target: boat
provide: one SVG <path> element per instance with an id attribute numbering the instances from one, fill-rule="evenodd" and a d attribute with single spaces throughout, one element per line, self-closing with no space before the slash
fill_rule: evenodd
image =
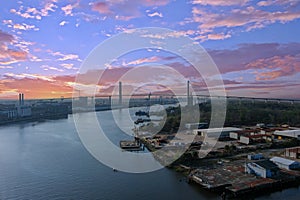
<path id="1" fill-rule="evenodd" d="M 125 141 L 120 141 L 120 145 L 121 149 L 132 151 L 138 151 L 142 150 L 142 147 L 140 142 L 136 140 L 134 141 L 127 141 L 123 140 Z"/>
<path id="2" fill-rule="evenodd" d="M 134 113 L 136 114 L 134 115 L 139 116 L 145 116 L 149 117 L 149 112 L 144 111 L 140 110 Z"/>

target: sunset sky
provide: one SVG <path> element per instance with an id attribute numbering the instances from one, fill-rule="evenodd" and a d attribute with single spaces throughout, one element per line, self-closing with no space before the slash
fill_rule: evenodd
<path id="1" fill-rule="evenodd" d="M 10 0 L 1 2 L 0 27 L 0 98 L 16 98 L 19 92 L 24 92 L 27 98 L 45 98 L 70 97 L 72 93 L 76 74 L 80 68 L 83 61 L 98 44 L 121 32 L 136 28 L 149 27 L 158 27 L 167 28 L 178 31 L 178 35 L 182 36 L 186 35 L 205 48 L 218 67 L 222 75 L 226 90 L 228 95 L 257 97 L 300 98 L 300 0 L 294 0 L 178 0 L 104 0 L 100 1 L 80 0 L 41 0 L 21 1 Z M 165 52 L 150 50 L 130 53 L 119 58 L 100 69 L 105 69 L 107 74 L 101 86 L 103 92 L 107 91 L 118 81 L 118 77 L 123 73 L 139 65 L 164 64 L 172 67 L 188 78 L 193 78 L 193 69 L 187 63 L 175 56 Z M 197 87 L 204 86 L 199 83 Z"/>

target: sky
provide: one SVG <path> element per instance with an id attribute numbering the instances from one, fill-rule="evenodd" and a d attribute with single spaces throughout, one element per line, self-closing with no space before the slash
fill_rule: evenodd
<path id="1" fill-rule="evenodd" d="M 96 46 L 118 34 L 138 28 L 150 27 L 167 28 L 177 32 L 166 37 L 188 37 L 207 51 L 220 71 L 227 95 L 232 96 L 287 98 L 300 98 L 300 0 L 294 0 L 162 0 L 158 1 L 150 0 L 41 0 L 21 1 L 10 0 L 1 2 L 0 11 L 0 99 L 17 98 L 17 94 L 21 92 L 25 94 L 26 98 L 50 98 L 71 97 L 76 84 L 75 80 L 80 71 L 83 62 Z M 185 80 L 190 80 L 194 90 L 199 92 L 204 91 L 206 86 L 200 76 L 196 76 L 192 65 L 177 55 L 158 49 L 145 49 L 127 53 L 116 58 L 107 64 L 87 73 L 92 75 L 96 70 L 106 72 L 97 85 L 99 95 L 105 95 L 111 93 L 114 87 L 123 75 L 138 67 L 147 65 L 147 67 L 136 71 L 134 75 L 123 80 L 125 85 L 142 83 L 148 86 L 143 92 L 162 91 L 172 86 L 185 88 Z M 161 69 L 158 65 L 168 66 L 176 71 Z M 107 51 L 113 51 L 119 44 L 113 44 Z M 151 75 L 150 68 L 157 73 Z M 209 79 L 215 79 L 212 75 Z"/>

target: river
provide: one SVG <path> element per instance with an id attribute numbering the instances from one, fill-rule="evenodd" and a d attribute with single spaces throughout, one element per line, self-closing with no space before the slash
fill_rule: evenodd
<path id="1" fill-rule="evenodd" d="M 165 199 L 172 199 L 176 200 L 185 199 L 220 199 L 219 196 L 206 191 L 194 184 L 187 184 L 184 177 L 180 174 L 166 168 L 153 172 L 142 174 L 132 174 L 121 172 L 115 172 L 109 167 L 102 164 L 91 156 L 81 143 L 74 124 L 73 116 L 69 115 L 69 119 L 53 120 L 37 123 L 29 123 L 9 125 L 0 127 L 0 199 L 68 199 L 112 199 L 116 200 L 121 199 L 137 199 L 142 200 Z M 115 127 L 114 121 L 110 119 L 109 111 L 97 112 L 98 119 L 104 122 L 100 124 L 113 132 L 109 137 L 115 144 L 121 139 L 130 137 L 123 134 L 121 130 Z M 271 194 L 258 198 L 260 199 L 296 199 L 299 194 L 299 188 L 293 188 L 284 191 Z M 88 119 L 91 117 L 91 113 L 80 113 L 81 117 Z"/>

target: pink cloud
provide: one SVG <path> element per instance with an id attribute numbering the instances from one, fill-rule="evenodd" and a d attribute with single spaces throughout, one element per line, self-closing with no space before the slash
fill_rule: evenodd
<path id="1" fill-rule="evenodd" d="M 273 43 L 263 43 L 261 44 L 243 44 L 238 46 L 238 48 L 229 50 L 230 49 L 218 50 L 209 50 L 208 52 L 211 56 L 217 65 L 222 74 L 233 72 L 241 71 L 249 69 L 255 69 L 260 68 L 258 69 L 266 68 L 266 66 L 261 64 L 259 65 L 254 65 L 259 63 L 256 62 L 261 59 L 264 60 L 268 58 L 272 58 L 277 56 L 283 59 L 283 60 L 288 59 L 286 62 L 290 62 L 289 56 L 294 57 L 299 54 L 300 44 L 298 43 L 281 44 Z"/>
<path id="2" fill-rule="evenodd" d="M 248 31 L 253 29 L 262 28 L 268 25 L 273 24 L 277 22 L 282 23 L 286 23 L 300 18 L 300 10 L 296 11 L 288 9 L 284 10 L 276 11 L 271 11 L 261 10 L 256 8 L 252 6 L 237 8 L 230 11 L 225 11 L 221 13 L 207 11 L 201 7 L 194 7 L 192 11 L 193 15 L 193 22 L 199 23 L 199 28 L 201 32 L 205 32 L 209 33 L 213 31 L 217 28 L 221 28 L 222 27 L 227 28 L 244 27 Z"/>
<path id="3" fill-rule="evenodd" d="M 65 16 L 73 16 L 73 9 L 77 8 L 79 5 L 79 0 L 74 4 L 69 4 L 65 6 L 61 7 L 61 10 L 64 12 Z"/>
<path id="4" fill-rule="evenodd" d="M 41 17 L 46 17 L 50 15 L 50 12 L 55 12 L 58 7 L 56 3 L 57 3 L 57 0 L 49 0 L 45 2 L 42 8 L 38 9 L 38 8 L 31 7 L 27 7 L 25 10 L 23 6 L 21 6 L 17 9 L 19 10 L 13 8 L 13 9 L 10 10 L 10 12 L 19 16 L 26 19 L 35 19 L 40 20 L 43 18 Z"/>
<path id="5" fill-rule="evenodd" d="M 15 63 L 26 60 L 28 55 L 28 52 L 21 50 L 19 50 L 11 49 L 10 46 L 11 45 L 15 42 L 15 37 L 7 33 L 5 33 L 0 30 L 0 64 L 3 65 L 7 65 Z"/>
<path id="6" fill-rule="evenodd" d="M 260 1 L 256 4 L 259 6 L 264 6 L 279 5 L 287 5 L 287 4 L 291 6 L 298 4 L 299 4 L 299 1 L 297 0 L 267 0 L 265 1 Z"/>
<path id="7" fill-rule="evenodd" d="M 248 2 L 250 1 L 248 0 L 193 0 L 192 3 L 195 4 L 205 5 L 218 6 L 226 6 L 239 5 L 243 5 Z"/>
<path id="8" fill-rule="evenodd" d="M 121 20 L 126 21 L 136 18 L 142 15 L 140 11 L 140 7 L 142 6 L 146 7 L 155 6 L 163 6 L 168 4 L 170 0 L 155 1 L 157 0 L 132 0 L 128 1 L 124 0 L 108 0 L 104 2 L 102 1 L 96 2 L 92 4 L 92 10 L 98 12 L 103 15 L 107 16 L 112 17 L 117 20 Z"/>
<path id="9" fill-rule="evenodd" d="M 9 43 L 13 41 L 14 37 L 11 35 L 0 30 L 0 41 L 2 46 L 2 43 Z"/>
<path id="10" fill-rule="evenodd" d="M 37 75 L 22 75 L 14 75 L 8 76 L 4 79 L 0 80 L 0 96 L 3 98 L 17 98 L 17 92 L 22 92 L 26 94 L 26 98 L 59 98 L 62 96 L 71 97 L 72 95 L 73 88 L 65 84 L 65 80 L 61 76 L 61 80 L 57 79 L 53 81 L 55 78 L 49 77 L 45 77 Z"/>
<path id="11" fill-rule="evenodd" d="M 112 11 L 111 11 L 108 3 L 104 2 L 96 2 L 98 3 L 94 3 L 92 6 L 92 10 L 95 11 L 99 12 L 101 14 L 112 14 Z"/>
<path id="12" fill-rule="evenodd" d="M 289 55 L 283 56 L 275 56 L 270 58 L 260 59 L 257 60 L 246 65 L 247 68 L 258 69 L 267 69 L 272 71 L 262 72 L 257 72 L 256 75 L 256 80 L 273 80 L 281 77 L 294 75 L 300 72 L 300 54 L 293 56 Z"/>
<path id="13" fill-rule="evenodd" d="M 140 65 L 146 63 L 156 62 L 162 59 L 156 56 L 152 56 L 154 57 L 147 58 L 143 58 L 128 62 L 129 63 L 123 63 L 123 66 Z"/>

